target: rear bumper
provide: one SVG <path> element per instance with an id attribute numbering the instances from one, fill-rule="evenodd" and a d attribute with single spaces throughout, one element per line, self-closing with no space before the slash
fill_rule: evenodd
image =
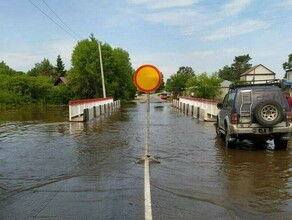
<path id="1" fill-rule="evenodd" d="M 230 124 L 229 129 L 230 135 L 250 135 L 255 136 L 253 135 L 264 136 L 270 136 L 276 134 L 285 136 L 290 137 L 292 132 L 292 125 L 291 123 L 288 127 L 285 122 L 283 122 L 271 127 L 264 127 L 258 124 L 252 124 L 234 125 Z M 258 133 L 258 129 L 261 128 L 265 128 L 266 130 L 266 132 L 264 134 Z"/>

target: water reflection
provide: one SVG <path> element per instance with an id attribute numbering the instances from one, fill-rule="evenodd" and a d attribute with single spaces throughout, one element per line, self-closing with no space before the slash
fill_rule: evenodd
<path id="1" fill-rule="evenodd" d="M 234 149 L 226 149 L 222 138 L 215 138 L 215 146 L 218 150 L 221 159 L 220 168 L 221 175 L 226 175 L 227 180 L 226 187 L 228 190 L 228 197 L 235 207 L 239 206 L 239 210 L 244 208 L 255 215 L 265 213 L 268 217 L 272 214 L 290 211 L 292 207 L 291 201 L 292 197 L 291 182 L 292 172 L 291 155 L 291 151 L 277 151 L 265 150 L 266 147 L 253 149 L 248 142 L 242 142 L 238 148 Z"/>
<path id="2" fill-rule="evenodd" d="M 10 109 L 2 109 L 0 116 L 0 123 L 3 122 L 9 122 L 16 121 L 25 122 L 40 121 L 48 123 L 53 122 L 58 122 L 67 121 L 68 119 L 68 106 L 24 106 L 22 107 Z"/>
<path id="3" fill-rule="evenodd" d="M 232 219 L 237 217 L 245 219 L 264 218 L 283 218 L 289 219 L 292 208 L 292 154 L 291 145 L 287 151 L 275 151 L 266 148 L 272 144 L 270 143 L 256 149 L 249 142 L 241 142 L 237 149 L 226 149 L 223 140 L 215 137 L 215 129 L 211 123 L 206 123 L 182 114 L 168 103 L 151 103 L 150 132 L 150 148 L 152 157 L 159 157 L 160 164 L 151 164 L 151 183 L 153 187 L 154 208 L 155 212 L 161 214 L 161 219 L 168 217 L 172 219 L 184 219 L 182 212 L 190 219 L 202 218 L 206 213 L 210 217 L 227 215 L 226 219 Z M 0 123 L 0 199 L 32 190 L 36 191 L 44 186 L 75 177 L 80 177 L 74 186 L 74 190 L 82 189 L 84 182 L 92 190 L 120 189 L 120 182 L 124 183 L 124 189 L 131 191 L 134 186 L 141 195 L 136 201 L 143 201 L 143 165 L 136 163 L 144 154 L 146 131 L 146 103 L 129 103 L 116 112 L 112 112 L 85 123 L 75 122 L 68 122 L 67 113 L 63 108 L 43 111 L 42 116 L 23 112 L 18 114 L 27 115 L 12 119 L 16 115 L 16 110 L 3 113 L 8 119 L 1 118 Z M 112 192 L 114 200 L 108 201 L 109 206 L 117 201 L 113 194 L 122 190 Z M 67 190 L 67 185 L 62 186 L 62 182 L 58 185 L 63 190 Z M 3 200 L 3 204 L 9 207 L 10 203 Z M 22 201 L 20 195 L 14 201 Z M 24 202 L 17 208 L 26 206 Z"/>
<path id="4" fill-rule="evenodd" d="M 110 164 L 112 166 L 119 162 L 119 158 L 125 157 L 129 158 L 128 163 L 133 164 L 142 154 L 144 148 L 137 148 L 137 143 L 141 144 L 141 140 L 140 137 L 144 137 L 144 116 L 139 114 L 140 110 L 136 103 L 129 103 L 119 111 L 111 112 L 101 116 L 85 123 L 74 123 L 70 124 L 70 131 L 78 145 L 76 152 L 76 156 L 79 166 L 80 172 L 95 175 L 100 172 L 101 168 Z"/>

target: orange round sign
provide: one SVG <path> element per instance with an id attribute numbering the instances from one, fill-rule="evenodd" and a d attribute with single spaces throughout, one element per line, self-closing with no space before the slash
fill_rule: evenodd
<path id="1" fill-rule="evenodd" d="M 134 82 L 138 90 L 139 90 L 146 93 L 152 92 L 158 89 L 162 81 L 162 74 L 155 66 L 148 64 L 140 66 L 135 72 L 134 75 Z"/>

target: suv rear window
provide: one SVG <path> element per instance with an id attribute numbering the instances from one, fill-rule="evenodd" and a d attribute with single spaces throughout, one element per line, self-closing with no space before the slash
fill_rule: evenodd
<path id="1" fill-rule="evenodd" d="M 267 100 L 271 100 L 276 101 L 280 103 L 282 103 L 282 100 L 279 100 L 279 96 L 278 91 L 260 91 L 254 90 L 253 93 L 253 100 L 254 104 L 256 104 L 263 101 Z"/>
<path id="2" fill-rule="evenodd" d="M 284 107 L 286 107 L 285 101 L 281 98 L 284 96 L 278 93 L 283 91 L 281 91 L 276 89 L 267 88 L 269 89 L 264 89 L 262 88 L 258 89 L 252 88 L 254 89 L 246 88 L 244 89 L 239 90 L 239 93 L 237 99 L 237 104 L 238 108 L 241 104 L 242 100 L 242 95 L 241 95 L 243 91 L 247 91 L 247 90 L 251 91 L 252 96 L 252 100 L 254 108 L 258 103 L 259 103 L 266 100 L 271 100 L 275 101 L 279 103 Z"/>

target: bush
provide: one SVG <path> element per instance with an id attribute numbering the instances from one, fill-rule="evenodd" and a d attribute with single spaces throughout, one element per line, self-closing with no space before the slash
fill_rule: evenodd
<path id="1" fill-rule="evenodd" d="M 70 101 L 71 97 L 71 91 L 65 85 L 61 85 L 61 86 L 54 87 L 52 88 L 47 100 L 48 105 L 49 104 L 53 104 L 58 105 L 66 104 Z"/>
<path id="2" fill-rule="evenodd" d="M 0 104 L 9 105 L 17 105 L 28 104 L 32 103 L 33 100 L 29 96 L 25 95 L 21 95 L 7 90 L 0 90 Z"/>

